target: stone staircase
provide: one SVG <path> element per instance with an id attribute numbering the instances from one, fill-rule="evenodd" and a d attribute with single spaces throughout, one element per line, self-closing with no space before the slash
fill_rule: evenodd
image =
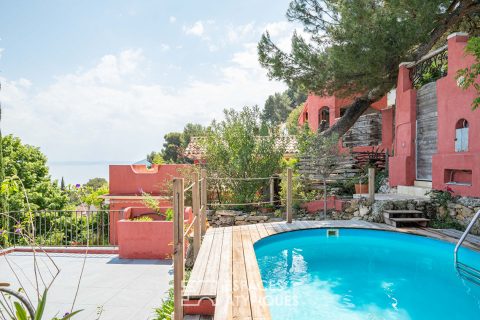
<path id="1" fill-rule="evenodd" d="M 419 226 L 426 227 L 429 219 L 423 217 L 423 212 L 416 210 L 384 210 L 383 214 L 385 223 L 392 226 L 396 228 L 401 227 L 406 227 Z"/>
<path id="2" fill-rule="evenodd" d="M 397 193 L 400 194 L 413 196 L 420 197 L 426 197 L 428 196 L 428 192 L 431 191 L 432 187 L 432 183 L 427 181 L 420 181 L 416 180 L 413 186 L 403 186 L 401 185 L 397 187 Z"/>

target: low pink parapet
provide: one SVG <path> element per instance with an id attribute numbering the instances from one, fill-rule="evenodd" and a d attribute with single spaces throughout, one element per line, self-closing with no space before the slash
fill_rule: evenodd
<path id="1" fill-rule="evenodd" d="M 134 221 L 125 219 L 117 221 L 118 240 L 119 250 L 119 257 L 125 259 L 171 259 L 173 252 L 173 221 Z M 187 224 L 193 220 L 191 207 L 185 208 L 185 218 L 184 223 Z"/>

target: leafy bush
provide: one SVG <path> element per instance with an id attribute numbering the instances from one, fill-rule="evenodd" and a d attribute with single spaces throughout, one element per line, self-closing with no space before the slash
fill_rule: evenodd
<path id="1" fill-rule="evenodd" d="M 268 185 L 268 179 L 262 180 L 242 180 L 248 178 L 269 177 L 278 172 L 284 151 L 285 145 L 277 127 L 270 126 L 261 119 L 258 107 L 246 107 L 241 111 L 225 110 L 225 120 L 219 122 L 213 121 L 203 142 L 206 156 L 206 166 L 210 180 L 209 185 L 216 190 L 216 194 L 219 202 L 249 203 L 257 200 L 261 195 L 260 190 Z M 215 177 L 232 179 L 215 180 Z"/>
<path id="2" fill-rule="evenodd" d="M 131 221 L 138 222 L 148 222 L 153 221 L 153 218 L 152 218 L 148 216 L 142 216 L 138 217 L 131 219 Z"/>
<path id="3" fill-rule="evenodd" d="M 457 199 L 453 196 L 453 192 L 448 187 L 446 191 L 440 190 L 432 190 L 427 193 L 429 195 L 432 202 L 437 204 L 446 209 L 449 202 L 453 202 Z"/>
<path id="4" fill-rule="evenodd" d="M 462 231 L 466 228 L 460 223 L 449 215 L 446 215 L 446 216 L 442 218 L 432 219 L 429 223 L 429 227 L 437 229 L 454 229 Z"/>
<path id="5" fill-rule="evenodd" d="M 168 208 L 165 213 L 166 222 L 167 221 L 173 221 L 174 211 L 172 208 Z"/>

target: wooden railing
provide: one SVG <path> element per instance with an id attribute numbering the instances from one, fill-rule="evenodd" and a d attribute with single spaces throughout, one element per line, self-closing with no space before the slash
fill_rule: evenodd
<path id="1" fill-rule="evenodd" d="M 207 225 L 206 220 L 207 204 L 207 175 L 206 170 L 202 169 L 200 173 L 194 173 L 192 184 L 185 189 L 183 178 L 177 178 L 173 179 L 173 201 L 174 213 L 173 220 L 174 230 L 173 253 L 174 279 L 174 320 L 183 320 L 184 316 L 183 311 L 183 294 L 185 279 L 185 238 L 193 231 L 193 245 L 194 259 L 196 259 L 200 249 L 202 238 L 206 231 Z M 287 171 L 286 220 L 286 221 L 292 224 L 292 204 L 293 200 L 292 193 L 292 180 L 293 172 L 290 167 Z M 191 190 L 192 194 L 192 209 L 194 216 L 191 223 L 187 226 L 184 225 L 184 217 L 185 193 Z M 274 186 L 273 179 L 279 177 L 261 178 L 270 180 L 270 200 L 268 203 L 274 204 Z"/>

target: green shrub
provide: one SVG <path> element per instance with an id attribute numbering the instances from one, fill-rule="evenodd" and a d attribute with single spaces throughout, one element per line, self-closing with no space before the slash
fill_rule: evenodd
<path id="1" fill-rule="evenodd" d="M 462 231 L 466 228 L 460 223 L 449 215 L 448 215 L 443 218 L 435 219 L 431 220 L 429 224 L 429 227 L 437 229 L 454 229 Z"/>
<path id="2" fill-rule="evenodd" d="M 167 221 L 172 221 L 173 219 L 174 214 L 174 210 L 172 208 L 168 208 L 165 213 L 166 222 Z"/>
<path id="3" fill-rule="evenodd" d="M 153 221 L 153 218 L 152 218 L 148 216 L 139 216 L 141 217 L 136 217 L 132 219 L 131 220 L 131 221 L 140 222 L 146 222 Z"/>
<path id="4" fill-rule="evenodd" d="M 451 191 L 447 188 L 447 190 L 446 191 L 438 190 L 432 190 L 427 193 L 427 195 L 429 195 L 432 202 L 446 209 L 449 202 L 453 202 L 457 199 L 453 195 Z"/>

